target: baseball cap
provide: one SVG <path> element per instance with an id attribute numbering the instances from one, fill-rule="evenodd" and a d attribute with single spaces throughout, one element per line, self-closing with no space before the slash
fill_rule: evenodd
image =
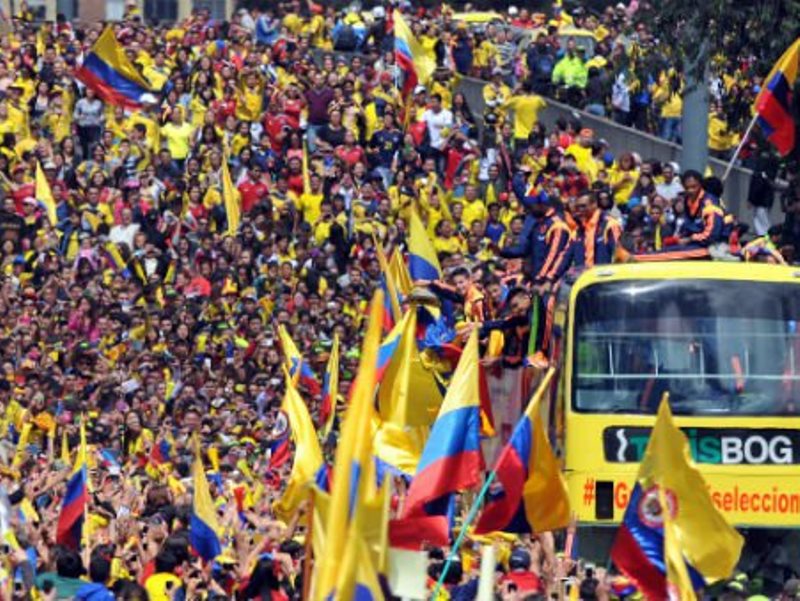
<path id="1" fill-rule="evenodd" d="M 414 89 L 414 93 L 415 95 L 425 93 L 427 88 L 423 85 L 417 85 Z"/>

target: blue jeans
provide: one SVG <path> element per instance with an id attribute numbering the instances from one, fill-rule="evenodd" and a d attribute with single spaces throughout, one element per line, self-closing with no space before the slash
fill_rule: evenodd
<path id="1" fill-rule="evenodd" d="M 316 140 L 319 136 L 320 131 L 324 128 L 324 125 L 316 125 L 308 124 L 306 134 L 307 147 L 309 153 L 313 153 L 316 149 Z"/>
<path id="2" fill-rule="evenodd" d="M 605 117 L 606 115 L 605 107 L 601 104 L 597 103 L 593 103 L 585 106 L 584 110 L 588 113 L 600 117 Z"/>
<path id="3" fill-rule="evenodd" d="M 671 117 L 669 118 L 662 118 L 661 120 L 660 137 L 668 141 L 676 143 L 680 143 L 682 138 L 681 131 L 681 119 L 676 117 Z"/>

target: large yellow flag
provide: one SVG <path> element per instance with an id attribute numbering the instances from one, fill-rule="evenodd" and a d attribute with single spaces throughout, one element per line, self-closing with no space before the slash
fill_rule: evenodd
<path id="1" fill-rule="evenodd" d="M 654 485 L 659 485 L 674 493 L 678 504 L 678 509 L 674 521 L 678 540 L 688 562 L 710 582 L 728 578 L 734 570 L 744 541 L 736 530 L 730 526 L 714 505 L 705 482 L 690 456 L 690 450 L 687 438 L 674 424 L 666 395 L 660 405 L 656 422 L 641 465 L 638 479 L 645 490 Z"/>
<path id="2" fill-rule="evenodd" d="M 231 177 L 226 154 L 223 160 L 222 165 L 222 178 L 223 198 L 227 222 L 227 234 L 233 236 L 237 235 L 241 219 L 241 206 L 240 193 L 234 186 Z"/>
<path id="3" fill-rule="evenodd" d="M 330 508 L 325 530 L 326 541 L 325 550 L 318 558 L 319 562 L 315 567 L 314 595 L 318 599 L 353 599 L 357 580 L 360 575 L 357 569 L 358 562 L 342 564 L 342 550 L 347 548 L 347 542 L 354 536 L 361 536 L 360 527 L 355 532 L 351 518 L 354 514 L 361 511 L 360 507 L 373 483 L 367 480 L 368 462 L 371 462 L 372 438 L 368 435 L 373 414 L 372 405 L 376 381 L 377 358 L 382 326 L 383 294 L 379 289 L 372 298 L 367 329 L 362 348 L 358 374 L 352 399 L 344 419 L 341 438 L 337 447 Z"/>
<path id="4" fill-rule="evenodd" d="M 302 501 L 308 497 L 309 487 L 313 482 L 317 473 L 323 464 L 323 457 L 314 425 L 305 403 L 296 388 L 288 371 L 284 369 L 286 384 L 286 391 L 281 409 L 286 413 L 291 430 L 292 438 L 295 444 L 294 461 L 289 479 L 284 493 L 280 500 L 274 504 L 274 512 L 282 519 L 288 520 L 297 510 Z"/>
<path id="5" fill-rule="evenodd" d="M 680 547 L 677 530 L 670 511 L 663 511 L 664 543 L 664 553 L 667 572 L 667 593 L 671 601 L 694 601 L 696 596 Z M 666 496 L 664 487 L 658 487 L 660 507 L 668 507 L 669 503 Z"/>
<path id="6" fill-rule="evenodd" d="M 50 186 L 47 180 L 40 163 L 37 160 L 35 179 L 35 188 L 36 200 L 41 203 L 45 208 L 47 213 L 48 219 L 54 228 L 58 222 L 57 215 L 57 205 Z"/>
<path id="7" fill-rule="evenodd" d="M 681 591 L 728 578 L 737 564 L 743 544 L 742 536 L 729 525 L 713 503 L 704 480 L 691 458 L 688 440 L 673 422 L 667 393 L 662 400 L 629 503 L 611 553 L 612 558 L 617 567 L 636 583 L 639 589 L 649 598 L 668 598 L 667 583 L 683 597 Z M 642 556 L 650 562 L 643 566 Z M 663 577 L 651 577 L 660 571 Z"/>

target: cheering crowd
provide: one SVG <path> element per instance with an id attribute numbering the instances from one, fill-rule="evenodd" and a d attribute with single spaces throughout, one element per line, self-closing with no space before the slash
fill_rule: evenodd
<path id="1" fill-rule="evenodd" d="M 401 286 L 405 302 L 453 304 L 451 316 L 429 328 L 431 348 L 456 348 L 477 329 L 485 362 L 495 369 L 545 368 L 552 360 L 552 306 L 561 281 L 595 264 L 697 257 L 792 263 L 800 202 L 788 199 L 785 226 L 763 226 L 751 242 L 725 208 L 720 180 L 611 147 L 576 120 L 547 131 L 537 119 L 545 94 L 562 95 L 594 112 L 650 127 L 677 141 L 675 86 L 669 80 L 657 112 L 637 113 L 635 98 L 620 103 L 618 80 L 608 96 L 602 60 L 631 56 L 616 41 L 635 20 L 635 11 L 623 5 L 598 17 L 561 11 L 543 20 L 523 9 L 507 17 L 518 28 L 546 27 L 526 55 L 513 51 L 502 28 L 475 33 L 446 10 L 423 14 L 408 3 L 404 18 L 436 64 L 429 78 L 407 86 L 410 75 L 396 59 L 388 5 L 362 15 L 295 0 L 259 12 L 237 11 L 228 22 L 213 21 L 203 10 L 174 25 L 149 26 L 133 4 L 112 28 L 114 39 L 149 90 L 135 106 L 116 103 L 75 73 L 103 32 L 103 24 L 33 23 L 24 5 L 0 40 L 0 261 L 0 486 L 0 599 L 299 599 L 308 583 L 309 507 L 305 501 L 295 513 L 277 511 L 293 464 L 282 407 L 290 337 L 310 372 L 297 383 L 318 429 L 333 410 L 333 432 L 321 438 L 325 457 L 332 462 L 341 408 L 357 372 L 365 315 L 372 292 L 386 284 L 383 255 L 390 258 L 393 274 L 407 274 L 411 223 L 418 215 L 443 271 Z M 481 541 L 499 548 L 495 594 L 503 599 L 566 598 L 568 576 L 584 599 L 636 598 L 631 582 L 574 558 L 568 533 L 475 538 L 449 570 L 441 598 L 475 598 Z M 213 562 L 202 561 L 191 546 L 194 440 L 199 439 L 224 546 Z M 87 450 L 89 500 L 77 541 L 57 529 L 78 453 Z M 598 38 L 597 58 L 585 72 L 580 49 L 556 35 L 562 25 L 590 28 Z M 521 385 L 494 409 L 497 437 L 506 440 L 524 404 Z M 460 73 L 484 77 L 484 107 L 469 106 L 457 87 Z M 323 378 L 336 339 L 341 350 L 333 408 L 325 408 Z M 724 599 L 742 599 L 759 588 L 743 576 L 728 584 Z M 430 548 L 428 572 L 432 583 L 440 575 L 447 548 Z M 402 504 L 407 478 L 399 469 L 393 477 L 392 511 Z M 794 599 L 800 587 L 788 571 L 774 580 Z M 531 303 L 541 306 L 540 325 L 531 334 Z M 653 72 L 657 84 L 670 74 Z"/>

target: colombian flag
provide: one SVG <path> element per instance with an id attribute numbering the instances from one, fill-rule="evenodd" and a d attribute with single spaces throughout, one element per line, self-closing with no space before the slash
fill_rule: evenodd
<path id="1" fill-rule="evenodd" d="M 150 460 L 153 465 L 160 465 L 171 461 L 172 451 L 172 446 L 169 441 L 165 439 L 162 439 L 154 444 L 151 449 Z"/>
<path id="2" fill-rule="evenodd" d="M 316 376 L 309 365 L 303 358 L 291 337 L 288 333 L 282 323 L 278 328 L 279 337 L 289 372 L 295 383 L 299 381 L 312 395 L 317 396 L 321 394 L 321 386 Z"/>
<path id="3" fill-rule="evenodd" d="M 41 164 L 37 161 L 35 177 L 35 188 L 36 200 L 41 203 L 44 207 L 49 220 L 52 226 L 56 227 L 58 223 L 57 212 L 57 204 L 55 200 L 49 183 L 43 171 Z"/>
<path id="4" fill-rule="evenodd" d="M 355 389 L 343 422 L 340 440 L 336 450 L 333 482 L 330 495 L 330 505 L 325 527 L 325 546 L 315 565 L 315 599 L 372 599 L 381 589 L 375 586 L 376 580 L 374 567 L 364 563 L 364 553 L 358 548 L 364 536 L 361 527 L 366 503 L 375 493 L 374 480 L 364 476 L 371 467 L 372 445 L 370 426 L 373 416 L 372 403 L 376 382 L 376 366 L 381 327 L 382 291 L 377 289 L 371 303 L 367 330 L 364 337 L 357 380 L 354 384 Z"/>
<path id="5" fill-rule="evenodd" d="M 433 502 L 448 497 L 454 492 L 472 487 L 480 482 L 483 461 L 480 448 L 480 396 L 478 343 L 477 330 L 473 330 L 462 354 L 420 460 L 416 475 L 409 488 L 403 518 L 422 517 L 440 512 L 429 506 Z"/>
<path id="6" fill-rule="evenodd" d="M 756 100 L 756 110 L 758 114 L 758 123 L 765 135 L 783 157 L 787 155 L 795 148 L 795 123 L 793 115 L 793 92 L 798 72 L 798 60 L 800 56 L 800 39 L 797 39 L 781 57 L 765 80 L 764 87 L 759 94 Z"/>
<path id="7" fill-rule="evenodd" d="M 656 421 L 644 455 L 630 500 L 611 552 L 612 559 L 621 572 L 630 578 L 647 598 L 691 598 L 692 590 L 729 577 L 737 564 L 744 540 L 726 521 L 713 504 L 704 480 L 691 461 L 688 440 L 673 422 L 666 394 L 661 403 Z"/>
<path id="8" fill-rule="evenodd" d="M 435 249 L 417 212 L 412 208 L 410 219 L 410 227 L 408 243 L 409 257 L 409 272 L 412 280 L 441 280 L 441 269 Z"/>
<path id="9" fill-rule="evenodd" d="M 315 480 L 317 473 L 324 461 L 315 427 L 304 401 L 295 387 L 292 378 L 284 367 L 286 390 L 281 408 L 285 413 L 289 423 L 291 434 L 295 447 L 292 469 L 282 497 L 273 505 L 274 511 L 282 518 L 288 519 L 293 516 L 302 502 L 308 497 L 309 487 Z"/>
<path id="10" fill-rule="evenodd" d="M 336 402 L 338 391 L 339 349 L 339 339 L 338 334 L 335 334 L 333 343 L 323 379 L 322 390 L 322 396 L 320 412 L 320 417 L 323 427 L 323 435 L 327 436 L 330 432 L 332 428 L 336 411 Z"/>
<path id="11" fill-rule="evenodd" d="M 436 59 L 418 42 L 411 29 L 399 11 L 394 11 L 393 15 L 394 31 L 394 43 L 395 59 L 398 65 L 405 74 L 405 79 L 402 91 L 404 95 L 408 95 L 417 84 L 425 84 L 436 69 Z"/>
<path id="12" fill-rule="evenodd" d="M 193 493 L 193 508 L 190 521 L 189 537 L 192 547 L 203 560 L 212 562 L 221 552 L 221 545 L 219 537 L 220 528 L 218 524 L 215 506 L 210 493 L 200 453 L 199 442 L 195 438 L 195 459 L 193 469 L 194 488 Z"/>
<path id="13" fill-rule="evenodd" d="M 390 270 L 389 263 L 383 251 L 381 244 L 373 234 L 373 240 L 376 250 L 381 272 L 381 287 L 384 292 L 383 315 L 383 326 L 385 332 L 390 332 L 402 316 L 402 312 L 397 287 Z"/>
<path id="14" fill-rule="evenodd" d="M 111 104 L 131 109 L 141 108 L 143 95 L 153 93 L 148 83 L 130 62 L 125 54 L 124 49 L 118 44 L 111 27 L 107 27 L 95 43 L 81 65 L 75 72 L 76 77 L 88 87 L 94 89 L 100 98 Z"/>
<path id="15" fill-rule="evenodd" d="M 386 338 L 379 347 L 377 355 L 377 363 L 376 382 L 380 384 L 391 362 L 392 358 L 397 350 L 401 342 L 405 324 L 401 321 L 390 331 Z"/>
<path id="16" fill-rule="evenodd" d="M 86 439 L 84 425 L 81 421 L 80 432 L 80 444 L 76 458 L 73 473 L 67 483 L 66 490 L 57 524 L 56 543 L 75 549 L 80 548 L 85 511 L 89 501 Z"/>
<path id="17" fill-rule="evenodd" d="M 547 391 L 554 372 L 552 367 L 539 386 L 498 460 L 495 470 L 497 486 L 490 487 L 483 513 L 476 527 L 476 533 L 481 534 L 496 531 L 520 533 L 544 532 L 566 527 L 570 520 L 570 510 L 566 486 L 558 463 L 549 444 L 541 416 L 541 401 Z"/>

